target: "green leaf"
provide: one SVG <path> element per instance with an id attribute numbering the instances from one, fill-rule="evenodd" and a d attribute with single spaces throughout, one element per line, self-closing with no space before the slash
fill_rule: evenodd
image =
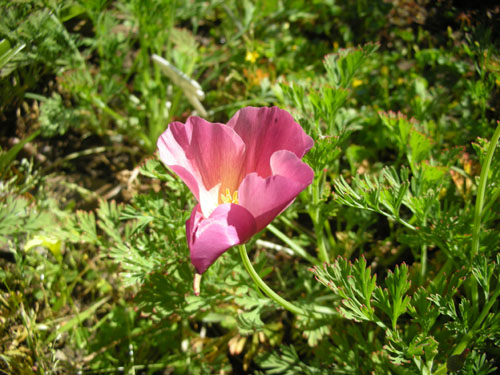
<path id="1" fill-rule="evenodd" d="M 93 212 L 81 211 L 81 210 L 76 212 L 76 216 L 79 223 L 80 230 L 83 237 L 85 241 L 89 243 L 96 244 L 100 241 L 97 235 L 96 224 L 95 216 Z"/>
<path id="2" fill-rule="evenodd" d="M 147 159 L 140 169 L 140 173 L 144 176 L 165 181 L 173 181 L 175 180 L 172 175 L 158 159 L 154 158 L 155 159 Z"/>
<path id="3" fill-rule="evenodd" d="M 0 42 L 0 70 L 14 57 L 20 52 L 23 50 L 26 45 L 26 44 L 23 43 L 16 46 L 17 47 L 12 47 L 8 40 L 4 39 L 3 38 Z M 0 76 L 4 76 L 1 73 Z"/>
<path id="4" fill-rule="evenodd" d="M 260 331 L 264 328 L 264 322 L 261 320 L 260 315 L 261 314 L 263 305 L 262 306 L 249 311 L 245 311 L 237 315 L 237 322 L 240 334 L 244 336 L 247 336 L 255 332 Z"/>
<path id="5" fill-rule="evenodd" d="M 122 238 L 121 234 L 119 230 L 120 214 L 124 206 L 117 205 L 115 201 L 109 202 L 102 200 L 98 209 L 97 212 L 99 218 L 98 225 L 103 231 L 117 243 L 122 243 Z"/>
<path id="6" fill-rule="evenodd" d="M 83 322 L 91 317 L 93 317 L 98 308 L 107 302 L 111 297 L 105 297 L 94 304 L 84 311 L 77 314 L 73 317 L 62 324 L 58 324 L 55 330 L 51 334 L 45 342 L 51 342 L 55 339 L 57 335 L 74 329 L 80 326 Z M 51 322 L 47 324 L 52 324 Z"/>
<path id="7" fill-rule="evenodd" d="M 0 151 L 0 177 L 3 177 L 6 172 L 7 168 L 24 146 L 27 143 L 31 141 L 36 137 L 37 137 L 40 132 L 41 131 L 37 130 L 30 135 L 19 142 L 12 147 L 6 152 Z"/>
<path id="8" fill-rule="evenodd" d="M 496 274 L 498 279 L 498 266 L 500 259 L 500 254 L 497 254 L 496 258 L 496 262 L 490 262 L 487 257 L 481 256 L 475 257 L 473 266 L 471 270 L 476 280 L 483 290 L 485 299 L 488 300 L 490 292 L 490 285 L 492 285 L 492 277 Z M 499 279 L 496 283 L 500 282 Z"/>
<path id="9" fill-rule="evenodd" d="M 405 263 L 400 266 L 396 266 L 393 272 L 389 271 L 385 281 L 386 289 L 377 288 L 375 293 L 376 301 L 375 306 L 379 307 L 388 315 L 391 320 L 393 330 L 395 330 L 397 326 L 397 321 L 399 317 L 406 312 L 410 302 L 410 297 L 406 294 L 412 284 L 408 279 L 408 267 Z"/>
<path id="10" fill-rule="evenodd" d="M 308 98 L 313 108 L 315 118 L 317 121 L 321 120 L 328 124 L 334 124 L 336 115 L 339 110 L 345 103 L 348 95 L 348 91 L 344 89 L 327 86 L 321 86 L 318 93 L 314 91 L 309 94 Z"/>
<path id="11" fill-rule="evenodd" d="M 372 176 L 365 174 L 361 177 L 356 175 L 353 180 L 352 187 L 346 182 L 343 176 L 338 177 L 334 181 L 335 190 L 336 194 L 334 196 L 336 201 L 349 206 L 377 212 L 386 216 L 410 229 L 415 230 L 414 226 L 408 223 L 408 221 L 401 217 L 400 212 L 401 206 L 404 205 L 409 208 L 412 212 L 415 212 L 415 205 L 412 194 L 409 190 L 408 176 L 408 172 L 407 168 L 402 168 L 400 173 L 402 177 L 400 178 L 394 168 L 384 168 L 378 176 Z"/>
<path id="12" fill-rule="evenodd" d="M 429 298 L 428 292 L 424 288 L 420 288 L 413 294 L 412 298 L 411 303 L 408 307 L 408 313 L 411 315 L 415 322 L 419 324 L 421 328 L 423 333 L 427 334 L 431 330 L 440 314 L 439 310 L 434 306 Z"/>
<path id="13" fill-rule="evenodd" d="M 363 257 L 355 261 L 354 264 L 343 258 L 338 257 L 332 265 L 314 266 L 311 270 L 315 275 L 317 280 L 329 288 L 342 299 L 341 304 L 338 308 L 340 313 L 347 319 L 358 321 L 368 320 L 380 324 L 381 323 L 375 315 L 372 305 L 372 297 L 373 293 L 376 288 L 376 275 L 372 276 L 370 267 L 367 267 L 366 261 Z"/>
<path id="14" fill-rule="evenodd" d="M 415 166 L 421 163 L 421 162 L 430 158 L 430 151 L 433 145 L 431 139 L 422 133 L 414 129 L 410 133 L 409 141 L 410 149 L 409 159 L 410 165 Z"/>
<path id="15" fill-rule="evenodd" d="M 411 130 L 414 125 L 413 121 L 408 119 L 406 116 L 399 112 L 397 113 L 391 111 L 387 112 L 379 112 L 379 116 L 382 120 L 383 124 L 391 130 L 391 134 L 395 134 L 399 149 L 402 154 L 405 151 L 407 147 L 409 135 Z"/>
<path id="16" fill-rule="evenodd" d="M 350 85 L 355 75 L 365 63 L 369 56 L 373 54 L 378 48 L 378 44 L 373 44 L 369 43 L 359 48 L 352 48 L 340 49 L 338 52 L 325 56 L 324 63 L 329 81 L 337 88 L 348 88 Z"/>
<path id="17" fill-rule="evenodd" d="M 268 353 L 259 357 L 257 362 L 261 367 L 265 369 L 265 374 L 274 375 L 325 375 L 330 373 L 330 369 L 318 368 L 308 365 L 301 360 L 296 350 L 293 346 L 286 346 L 281 346 L 279 351 Z"/>

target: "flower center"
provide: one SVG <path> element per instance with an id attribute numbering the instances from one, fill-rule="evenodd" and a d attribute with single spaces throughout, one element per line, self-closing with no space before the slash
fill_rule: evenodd
<path id="1" fill-rule="evenodd" d="M 226 188 L 225 194 L 220 194 L 220 198 L 223 204 L 224 203 L 229 203 L 238 204 L 238 190 L 234 191 L 233 195 L 231 195 L 230 189 Z"/>

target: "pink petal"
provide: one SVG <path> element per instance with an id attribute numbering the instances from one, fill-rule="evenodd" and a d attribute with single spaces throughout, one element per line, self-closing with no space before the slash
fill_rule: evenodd
<path id="1" fill-rule="evenodd" d="M 231 119 L 227 125 L 236 131 L 246 145 L 246 151 L 245 168 L 242 176 L 255 171 L 260 177 L 267 177 L 271 175 L 271 170 L 269 162 L 272 154 L 279 150 L 288 150 L 294 153 L 298 158 L 302 158 L 305 153 L 313 147 L 313 141 L 303 130 L 299 124 L 295 122 L 292 116 L 287 112 L 276 107 L 269 108 L 265 107 L 260 108 L 252 107 L 247 107 L 238 111 Z"/>
<path id="2" fill-rule="evenodd" d="M 189 160 L 187 159 L 185 151 L 183 147 L 190 142 L 190 134 L 192 130 L 187 132 L 184 128 L 184 124 L 178 122 L 172 122 L 169 126 L 166 131 L 162 133 L 157 142 L 157 145 L 161 161 L 172 169 L 186 184 L 198 200 L 199 195 L 198 184 L 199 176 L 196 170 L 192 166 Z M 186 128 L 191 127 L 186 124 Z"/>
<path id="3" fill-rule="evenodd" d="M 310 166 L 303 162 L 293 153 L 285 150 L 281 150 L 274 153 L 271 157 L 270 162 L 272 173 L 274 175 L 280 175 L 304 185 L 305 187 L 311 184 L 314 177 L 314 173 Z"/>
<path id="4" fill-rule="evenodd" d="M 239 204 L 246 208 L 254 217 L 257 224 L 257 231 L 262 230 L 266 226 L 280 213 L 291 204 L 298 194 L 310 184 L 312 183 L 314 173 L 310 167 L 304 163 L 293 153 L 289 151 L 283 150 L 274 153 L 271 157 L 270 163 L 273 176 L 265 178 L 260 177 L 257 173 L 252 173 L 246 176 L 239 188 Z"/>
<path id="5" fill-rule="evenodd" d="M 240 181 L 240 168 L 236 167 L 243 164 L 245 148 L 244 143 L 232 128 L 218 123 L 211 123 L 198 117 L 189 117 L 185 124 L 178 122 L 171 123 L 168 128 L 159 138 L 157 143 L 161 160 L 175 172 L 187 185 L 202 205 L 205 215 L 210 214 L 204 206 L 209 206 L 213 209 L 218 203 L 218 192 L 207 194 L 201 193 L 210 191 L 219 184 L 223 192 L 227 187 L 231 191 L 235 191 Z M 209 197 L 216 200 L 209 203 L 199 200 L 203 197 Z"/>
<path id="6" fill-rule="evenodd" d="M 254 218 L 244 207 L 234 204 L 222 204 L 217 207 L 208 218 L 203 218 L 199 204 L 193 210 L 190 218 L 186 223 L 186 229 L 192 264 L 194 265 L 198 273 L 203 273 L 220 255 L 233 246 L 244 243 L 252 237 L 256 232 L 256 224 Z"/>

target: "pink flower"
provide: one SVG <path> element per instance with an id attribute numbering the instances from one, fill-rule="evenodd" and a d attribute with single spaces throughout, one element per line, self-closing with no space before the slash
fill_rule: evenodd
<path id="1" fill-rule="evenodd" d="M 313 145 L 313 141 L 293 119 L 289 113 L 276 107 L 270 108 L 247 107 L 238 111 L 227 124 L 211 123 L 199 117 L 189 117 L 185 123 L 173 122 L 159 138 L 157 144 L 161 160 L 183 180 L 195 196 L 198 202 L 186 224 L 187 239 L 192 262 L 199 274 L 203 273 L 224 252 L 233 246 L 244 243 L 264 228 L 279 214 L 291 204 L 298 194 L 312 182 L 314 174 L 311 168 L 300 160 Z"/>

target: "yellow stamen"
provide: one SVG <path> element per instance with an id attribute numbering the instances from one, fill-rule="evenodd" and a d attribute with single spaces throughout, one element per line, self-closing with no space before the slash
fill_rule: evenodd
<path id="1" fill-rule="evenodd" d="M 230 191 L 227 187 L 225 193 L 226 194 L 221 194 L 220 196 L 222 203 L 229 203 L 238 204 L 238 193 L 239 192 L 235 191 L 232 196 L 231 195 Z"/>

